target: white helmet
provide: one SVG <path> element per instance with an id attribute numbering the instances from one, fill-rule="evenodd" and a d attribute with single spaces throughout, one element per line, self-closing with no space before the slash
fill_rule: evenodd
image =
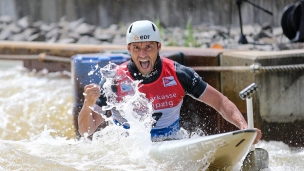
<path id="1" fill-rule="evenodd" d="M 134 42 L 138 42 L 155 41 L 161 43 L 161 40 L 159 31 L 157 27 L 153 22 L 146 20 L 141 20 L 132 23 L 127 30 L 126 37 L 127 44 Z"/>

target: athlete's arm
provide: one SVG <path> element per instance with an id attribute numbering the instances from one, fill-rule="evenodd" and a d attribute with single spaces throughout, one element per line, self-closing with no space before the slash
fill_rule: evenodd
<path id="1" fill-rule="evenodd" d="M 199 99 L 200 100 L 213 108 L 219 112 L 222 116 L 222 117 L 228 121 L 233 124 L 240 129 L 247 129 L 248 127 L 247 123 L 242 115 L 234 103 L 233 103 L 225 96 L 217 90 L 211 86 L 209 85 L 208 85 L 206 90 Z"/>
<path id="2" fill-rule="evenodd" d="M 234 103 L 231 102 L 228 98 L 211 86 L 208 85 L 206 90 L 199 99 L 208 105 L 212 107 L 220 113 L 224 119 L 233 124 L 240 129 L 247 129 L 248 125 L 244 118 Z M 257 128 L 253 128 L 257 131 L 257 135 L 255 139 L 254 144 L 258 143 L 258 142 L 262 136 L 262 135 L 261 131 Z"/>
<path id="3" fill-rule="evenodd" d="M 93 134 L 98 127 L 104 120 L 101 115 L 91 110 L 90 107 L 92 107 L 96 102 L 98 98 L 99 96 L 100 98 L 100 89 L 98 85 L 94 84 L 89 84 L 84 87 L 85 98 L 83 106 L 78 116 L 78 130 L 81 136 L 84 136 L 85 133 L 89 133 L 87 134 L 89 135 Z"/>
<path id="4" fill-rule="evenodd" d="M 245 120 L 242 115 L 234 104 L 226 97 L 221 93 L 214 88 L 203 81 L 199 76 L 192 68 L 186 67 L 182 65 L 176 64 L 176 67 L 177 75 L 181 78 L 180 81 L 184 88 L 186 92 L 198 100 L 202 101 L 216 110 L 228 121 L 236 126 L 240 129 L 246 129 L 248 126 Z"/>
<path id="5" fill-rule="evenodd" d="M 176 69 L 179 80 L 187 93 L 198 100 L 203 102 L 210 106 L 216 110 L 221 114 L 224 119 L 233 124 L 240 129 L 247 129 L 248 125 L 243 116 L 235 105 L 225 96 L 217 90 L 203 81 L 193 69 L 184 66 L 177 63 L 175 63 Z M 258 142 L 262 135 L 261 131 L 255 127 L 257 134 L 254 144 Z"/>

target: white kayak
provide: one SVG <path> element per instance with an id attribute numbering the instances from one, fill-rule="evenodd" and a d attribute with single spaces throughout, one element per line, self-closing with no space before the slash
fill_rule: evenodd
<path id="1" fill-rule="evenodd" d="M 248 129 L 246 130 L 241 130 L 218 134 L 213 135 L 194 138 L 177 140 L 166 141 L 160 142 L 154 142 L 150 154 L 155 158 L 163 161 L 167 160 L 174 161 L 178 162 L 187 160 L 198 161 L 205 160 L 208 164 L 208 170 L 223 170 L 221 169 L 229 170 L 239 163 L 248 153 L 257 134 L 254 129 Z"/>

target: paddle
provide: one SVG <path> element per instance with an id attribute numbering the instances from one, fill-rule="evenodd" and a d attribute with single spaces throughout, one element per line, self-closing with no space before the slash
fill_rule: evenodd
<path id="1" fill-rule="evenodd" d="M 269 158 L 268 153 L 265 149 L 259 148 L 255 148 L 255 144 L 254 146 L 253 144 L 243 163 L 242 170 L 250 171 L 252 170 L 257 171 L 267 169 L 269 164 Z M 254 126 L 253 114 L 252 99 L 252 94 L 256 91 L 258 87 L 255 83 L 253 83 L 247 87 L 239 93 L 240 96 L 244 101 L 246 98 L 247 114 L 248 128 L 253 130 Z"/>

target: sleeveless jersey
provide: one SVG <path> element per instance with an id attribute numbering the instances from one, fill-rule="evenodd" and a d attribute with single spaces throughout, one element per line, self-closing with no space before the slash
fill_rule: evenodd
<path id="1" fill-rule="evenodd" d="M 154 111 L 153 118 L 157 121 L 152 130 L 165 129 L 165 132 L 173 131 L 171 129 L 172 125 L 176 128 L 175 132 L 179 130 L 178 122 L 180 117 L 180 111 L 184 95 L 185 97 L 185 92 L 182 86 L 177 77 L 175 68 L 174 61 L 170 60 L 166 58 L 162 58 L 162 68 L 160 76 L 157 80 L 151 83 L 145 84 L 139 84 L 139 91 L 147 95 L 145 97 L 152 101 Z M 126 85 L 120 84 L 117 91 L 118 96 L 123 96 L 130 93 L 134 93 L 131 91 L 127 91 L 130 89 Z M 119 67 L 117 72 L 118 76 L 125 72 L 132 80 L 131 74 L 126 66 L 126 62 Z M 121 80 L 122 82 L 125 80 Z"/>

